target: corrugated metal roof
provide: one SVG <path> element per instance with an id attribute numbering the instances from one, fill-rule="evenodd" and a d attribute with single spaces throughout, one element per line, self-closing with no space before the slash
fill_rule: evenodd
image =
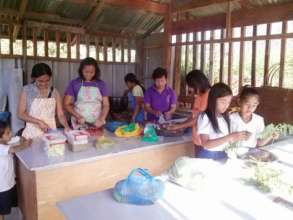
<path id="1" fill-rule="evenodd" d="M 99 12 L 96 17 L 95 23 L 90 28 L 96 31 L 119 32 L 127 32 L 141 34 L 146 33 L 159 27 L 162 23 L 163 17 L 152 13 L 147 13 L 142 10 L 132 10 L 121 7 L 117 7 L 108 5 L 105 5 Z M 49 15 L 54 15 L 60 16 L 61 19 L 64 18 L 78 21 L 76 25 L 83 25 L 83 23 L 89 16 L 93 10 L 96 1 L 81 1 L 81 2 L 70 0 L 28 0 L 28 4 L 25 12 L 32 12 L 45 13 Z M 189 11 L 190 15 L 196 17 L 213 15 L 223 13 L 225 13 L 227 9 L 227 3 L 216 4 L 194 9 Z M 14 16 L 17 15 L 20 5 L 21 0 L 0 0 L 0 13 L 2 9 L 8 9 L 14 11 Z M 250 4 L 254 7 L 262 6 L 270 4 L 280 4 L 289 2 L 293 2 L 293 0 L 249 0 Z M 175 0 L 175 7 L 193 1 L 197 1 L 195 0 Z M 232 1 L 232 10 L 237 10 L 241 8 L 241 6 L 238 1 Z M 162 3 L 167 3 L 171 0 L 152 0 L 153 2 Z M 46 21 L 46 18 L 40 18 L 39 20 Z M 58 19 L 54 19 L 55 21 L 51 23 L 58 22 Z M 33 19 L 38 20 L 38 16 Z"/>

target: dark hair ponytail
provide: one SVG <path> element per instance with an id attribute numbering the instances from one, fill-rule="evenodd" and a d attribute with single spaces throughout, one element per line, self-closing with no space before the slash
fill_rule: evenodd
<path id="1" fill-rule="evenodd" d="M 240 93 L 239 98 L 240 102 L 241 102 L 247 99 L 248 97 L 255 96 L 259 99 L 259 95 L 258 91 L 254 88 L 248 85 L 247 85 L 243 86 L 243 87 Z"/>
<path id="2" fill-rule="evenodd" d="M 137 76 L 133 73 L 128 73 L 124 78 L 125 83 L 129 82 L 134 83 L 137 85 L 139 85 L 142 89 L 144 93 L 145 91 L 144 85 L 143 87 L 142 85 L 136 77 Z"/>
<path id="3" fill-rule="evenodd" d="M 191 70 L 186 76 L 186 82 L 189 87 L 194 89 L 194 91 L 197 95 L 197 93 L 202 94 L 206 92 L 211 87 L 208 79 L 204 73 L 200 70 Z"/>
<path id="4" fill-rule="evenodd" d="M 223 83 L 217 83 L 213 85 L 210 90 L 208 100 L 208 104 L 207 108 L 205 112 L 207 115 L 210 121 L 215 132 L 217 133 L 221 132 L 219 128 L 219 126 L 216 113 L 216 107 L 217 99 L 223 97 L 230 95 L 232 95 L 232 92 L 229 86 Z M 227 112 L 223 113 L 223 117 L 227 123 L 230 132 L 230 124 L 229 113 L 226 111 Z"/>
<path id="5" fill-rule="evenodd" d="M 2 138 L 3 135 L 6 129 L 10 127 L 8 122 L 7 122 L 0 120 L 0 137 Z"/>

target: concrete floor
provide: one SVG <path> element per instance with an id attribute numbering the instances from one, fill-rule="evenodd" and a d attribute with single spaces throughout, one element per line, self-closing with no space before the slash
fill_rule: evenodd
<path id="1" fill-rule="evenodd" d="M 22 215 L 20 210 L 18 209 L 20 208 L 13 208 L 10 215 L 5 216 L 4 219 L 5 220 L 22 220 Z"/>

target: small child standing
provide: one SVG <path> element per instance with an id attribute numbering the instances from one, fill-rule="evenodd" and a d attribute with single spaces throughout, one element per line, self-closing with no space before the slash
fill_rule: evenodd
<path id="1" fill-rule="evenodd" d="M 259 139 L 258 137 L 260 133 L 264 130 L 265 126 L 263 117 L 259 115 L 254 113 L 258 106 L 260 101 L 259 93 L 254 88 L 245 86 L 241 92 L 239 99 L 240 111 L 238 112 L 232 113 L 230 117 L 231 121 L 231 128 L 232 132 L 248 131 L 252 135 L 246 140 L 241 141 L 240 144 L 243 147 L 247 147 L 251 148 L 264 146 L 273 140 L 279 138 L 279 134 L 275 133 L 272 136 L 265 139 Z"/>
<path id="2" fill-rule="evenodd" d="M 8 143 L 12 137 L 12 133 L 8 123 L 0 121 L 0 181 L 0 220 L 4 220 L 4 215 L 10 214 L 11 208 L 17 206 L 17 195 L 15 178 L 15 174 L 13 158 L 13 154 L 18 151 L 30 145 L 30 140 L 21 140 L 20 144 L 15 146 L 9 146 Z"/>

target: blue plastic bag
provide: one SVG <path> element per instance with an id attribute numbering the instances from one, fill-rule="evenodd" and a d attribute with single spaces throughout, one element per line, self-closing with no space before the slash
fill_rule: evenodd
<path id="1" fill-rule="evenodd" d="M 108 131 L 113 132 L 119 127 L 127 124 L 127 122 L 119 121 L 110 121 L 106 123 L 105 127 Z"/>
<path id="2" fill-rule="evenodd" d="M 141 205 L 147 205 L 154 204 L 154 202 L 163 197 L 164 190 L 165 188 L 164 183 L 160 180 L 155 178 L 149 174 L 147 170 L 138 168 L 131 171 L 131 172 L 126 179 L 118 182 L 115 186 L 114 190 L 113 195 L 116 201 L 126 203 Z"/>
<path id="3" fill-rule="evenodd" d="M 10 112 L 0 112 L 0 120 L 4 122 L 8 122 L 10 117 Z"/>

